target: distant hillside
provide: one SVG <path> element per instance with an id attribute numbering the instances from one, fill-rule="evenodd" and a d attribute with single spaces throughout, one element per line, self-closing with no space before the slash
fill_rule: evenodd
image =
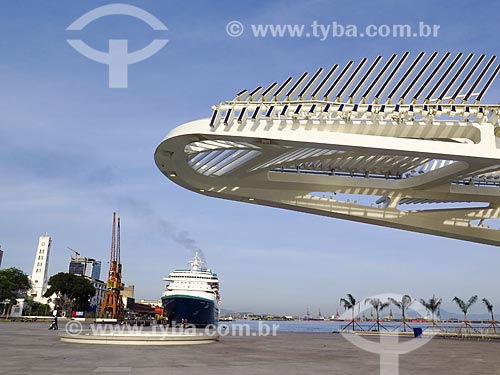
<path id="1" fill-rule="evenodd" d="M 452 313 L 445 310 L 441 309 L 441 318 L 446 320 L 451 319 L 457 319 L 462 320 L 463 318 L 463 313 Z M 469 319 L 467 320 L 487 320 L 491 319 L 490 315 L 488 313 L 484 313 L 482 314 L 468 314 L 467 318 Z"/>
<path id="2" fill-rule="evenodd" d="M 234 314 L 236 312 L 233 310 L 228 309 L 222 308 L 221 307 L 220 312 L 223 316 L 224 315 Z"/>

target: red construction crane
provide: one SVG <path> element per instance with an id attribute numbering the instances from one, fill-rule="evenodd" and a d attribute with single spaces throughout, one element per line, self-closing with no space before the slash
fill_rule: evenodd
<path id="1" fill-rule="evenodd" d="M 107 284 L 107 288 L 99 316 L 101 318 L 106 318 L 115 319 L 118 321 L 123 320 L 124 311 L 124 307 L 120 292 L 123 288 L 122 277 L 122 265 L 120 259 L 120 218 L 117 219 L 117 226 L 116 223 L 116 213 L 113 213 L 112 238 L 111 245 L 110 266 Z"/>

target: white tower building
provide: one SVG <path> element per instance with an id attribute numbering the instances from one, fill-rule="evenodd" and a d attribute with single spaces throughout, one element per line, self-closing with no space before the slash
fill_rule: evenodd
<path id="1" fill-rule="evenodd" d="M 46 303 L 47 299 L 43 297 L 43 295 L 47 289 L 48 273 L 49 260 L 51 241 L 51 237 L 47 235 L 40 236 L 35 258 L 32 274 L 30 278 L 32 284 L 32 288 L 30 294 L 34 301 L 42 303 Z"/>

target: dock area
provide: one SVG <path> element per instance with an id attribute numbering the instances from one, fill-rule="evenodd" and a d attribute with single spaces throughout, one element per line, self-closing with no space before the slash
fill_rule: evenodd
<path id="1" fill-rule="evenodd" d="M 58 331 L 49 331 L 46 323 L 0 323 L 0 374 L 25 374 L 29 373 L 44 374 L 178 374 L 182 375 L 201 374 L 288 374 L 379 374 L 379 357 L 353 346 L 339 334 L 325 333 L 280 333 L 276 336 L 223 337 L 219 342 L 209 345 L 156 347 L 152 346 L 112 346 L 72 344 L 60 341 Z M 495 374 L 500 372 L 500 341 L 479 341 L 434 339 L 423 347 L 400 357 L 400 375 L 445 374 Z"/>

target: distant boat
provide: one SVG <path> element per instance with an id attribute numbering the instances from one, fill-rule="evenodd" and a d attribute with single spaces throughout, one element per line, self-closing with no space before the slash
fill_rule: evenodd
<path id="1" fill-rule="evenodd" d="M 307 308 L 307 310 L 306 314 L 303 319 L 304 320 L 311 320 L 312 318 L 310 314 L 309 308 Z"/>
<path id="2" fill-rule="evenodd" d="M 341 317 L 337 308 L 335 315 L 333 315 L 331 316 L 331 320 L 340 321 L 344 321 L 347 319 L 341 318 Z"/>
<path id="3" fill-rule="evenodd" d="M 318 315 L 315 317 L 311 317 L 309 310 L 308 308 L 307 311 L 306 315 L 303 320 L 312 321 L 322 321 L 326 320 L 326 318 L 322 316 L 321 311 L 322 310 L 318 309 Z"/>

